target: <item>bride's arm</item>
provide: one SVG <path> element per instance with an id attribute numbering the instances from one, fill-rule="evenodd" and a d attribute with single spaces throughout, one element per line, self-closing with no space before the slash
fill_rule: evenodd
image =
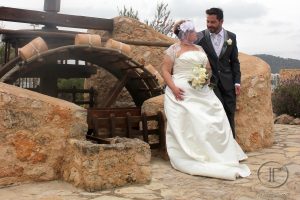
<path id="1" fill-rule="evenodd" d="M 165 55 L 163 60 L 162 69 L 162 75 L 165 81 L 165 82 L 170 89 L 174 88 L 175 86 L 174 81 L 173 83 L 171 75 L 172 71 L 173 65 L 174 64 L 170 57 L 167 55 Z"/>
<path id="2" fill-rule="evenodd" d="M 207 61 L 206 68 L 207 74 L 208 72 L 208 77 L 207 84 L 210 84 L 210 80 L 212 76 L 212 72 L 211 67 L 209 61 Z"/>
<path id="3" fill-rule="evenodd" d="M 169 57 L 171 56 L 165 55 L 163 60 L 162 69 L 162 75 L 167 85 L 172 91 L 176 99 L 182 100 L 183 98 L 183 90 L 177 87 L 174 83 L 172 79 L 172 71 L 174 63 L 174 61 Z"/>

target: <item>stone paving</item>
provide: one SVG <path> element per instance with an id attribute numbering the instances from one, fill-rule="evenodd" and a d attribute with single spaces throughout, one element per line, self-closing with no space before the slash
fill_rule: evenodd
<path id="1" fill-rule="evenodd" d="M 161 199 L 172 200 L 204 200 L 208 199 L 219 200 L 227 199 L 240 200 L 265 199 L 280 200 L 300 199 L 300 126 L 290 125 L 275 125 L 275 141 L 273 147 L 246 154 L 250 157 L 244 162 L 249 166 L 252 172 L 251 176 L 233 181 L 229 181 L 204 177 L 187 175 L 172 169 L 168 161 L 163 160 L 157 157 L 153 157 L 152 162 L 152 181 L 146 185 L 136 185 L 90 193 L 84 191 L 62 181 L 56 181 L 36 183 L 31 183 L 6 187 L 0 189 L 0 199 L 7 200 L 68 200 L 127 200 L 131 199 L 138 200 L 157 200 Z"/>

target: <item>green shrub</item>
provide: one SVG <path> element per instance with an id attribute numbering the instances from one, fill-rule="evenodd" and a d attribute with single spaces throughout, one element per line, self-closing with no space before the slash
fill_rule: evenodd
<path id="1" fill-rule="evenodd" d="M 288 115 L 296 117 L 300 117 L 300 75 L 297 75 L 292 78 L 285 81 L 281 81 L 279 86 L 275 89 L 272 95 L 273 110 L 276 114 L 280 115 L 281 114 L 288 114 Z"/>
<path id="2" fill-rule="evenodd" d="M 57 83 L 58 89 L 73 89 L 71 88 L 76 87 L 76 89 L 84 89 L 84 78 L 72 78 L 68 79 L 58 79 L 58 85 Z M 73 101 L 72 93 L 59 93 L 57 97 L 71 102 Z M 82 93 L 77 93 L 76 96 L 76 100 L 83 100 L 84 98 L 84 94 Z"/>

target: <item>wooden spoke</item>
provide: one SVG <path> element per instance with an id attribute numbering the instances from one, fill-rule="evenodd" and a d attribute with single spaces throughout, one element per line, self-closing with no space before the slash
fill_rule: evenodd
<path id="1" fill-rule="evenodd" d="M 109 93 L 106 99 L 106 102 L 104 102 L 103 107 L 110 107 L 116 100 L 118 96 L 122 90 L 125 86 L 129 78 L 129 71 L 126 72 L 126 73 L 120 81 L 118 81 Z"/>

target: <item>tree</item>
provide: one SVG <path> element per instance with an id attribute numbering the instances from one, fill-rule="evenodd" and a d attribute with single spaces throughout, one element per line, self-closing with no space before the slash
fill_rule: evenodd
<path id="1" fill-rule="evenodd" d="M 138 11 L 134 11 L 131 6 L 130 9 L 128 9 L 124 6 L 126 5 L 124 5 L 123 9 L 119 10 L 118 8 L 118 11 L 120 16 L 124 16 L 132 18 L 139 20 L 138 13 Z"/>
<path id="2" fill-rule="evenodd" d="M 163 34 L 171 36 L 172 34 L 172 29 L 174 25 L 174 20 L 170 19 L 170 15 L 171 11 L 169 10 L 168 9 L 168 4 L 166 3 L 160 2 L 162 3 L 157 3 L 157 6 L 156 13 L 153 20 L 151 22 L 147 20 L 144 20 L 144 21 L 147 25 L 151 27 L 157 31 Z M 134 11 L 130 6 L 130 9 L 128 9 L 124 6 L 122 10 L 118 10 L 120 16 L 124 16 L 133 18 L 139 20 L 138 13 L 138 11 Z"/>
<path id="3" fill-rule="evenodd" d="M 147 20 L 144 22 L 148 25 L 152 27 L 157 31 L 163 34 L 168 35 L 172 35 L 172 29 L 174 25 L 175 22 L 171 19 L 169 18 L 170 16 L 171 11 L 167 9 L 168 5 L 169 4 L 165 3 L 161 2 L 162 3 L 158 3 L 157 6 L 156 13 L 154 19 L 150 22 Z"/>

